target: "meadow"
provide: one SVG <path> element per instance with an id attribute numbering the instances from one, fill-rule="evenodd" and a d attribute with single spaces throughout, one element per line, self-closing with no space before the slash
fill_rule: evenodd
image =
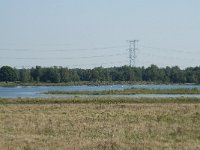
<path id="1" fill-rule="evenodd" d="M 43 93 L 46 94 L 56 94 L 77 95 L 126 95 L 143 94 L 200 94 L 200 90 L 199 90 L 195 88 L 189 89 L 184 88 L 170 89 L 148 89 L 134 88 L 130 88 L 132 89 L 116 90 L 112 90 L 94 91 L 50 91 Z"/>
<path id="2" fill-rule="evenodd" d="M 90 150 L 94 149 L 105 150 L 110 150 L 118 149 L 122 150 L 133 149 L 195 149 L 200 149 L 200 99 L 190 98 L 169 98 L 157 99 L 141 98 L 137 99 L 129 98 L 84 98 L 74 97 L 76 98 L 60 99 L 0 99 L 0 149 L 9 150 L 15 149 L 16 150 L 48 150 L 77 149 Z"/>

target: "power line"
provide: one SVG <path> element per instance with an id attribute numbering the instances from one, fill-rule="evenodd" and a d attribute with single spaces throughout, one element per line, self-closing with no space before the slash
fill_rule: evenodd
<path id="1" fill-rule="evenodd" d="M 119 45 L 117 46 L 104 47 L 100 47 L 84 48 L 77 48 L 61 49 L 36 49 L 20 48 L 13 48 L 15 49 L 9 48 L 0 48 L 0 51 L 21 51 L 25 52 L 26 51 L 30 51 L 45 52 L 45 51 L 52 52 L 58 52 L 75 51 L 82 51 L 103 50 L 114 49 L 121 48 L 125 48 L 128 46 L 126 45 Z M 138 45 L 142 48 L 146 48 L 158 50 L 164 50 L 176 52 L 180 52 L 189 54 L 192 53 L 200 53 L 197 51 L 190 52 L 192 51 L 189 52 L 185 50 L 180 50 L 172 48 L 172 49 L 167 48 L 163 48 L 151 46 L 145 45 Z M 131 41 L 129 41 L 129 43 L 130 44 Z M 130 45 L 129 45 L 129 49 L 130 49 Z M 138 42 L 137 40 L 134 41 Z M 133 49 L 133 44 L 132 47 Z M 134 56 L 133 54 L 132 56 Z"/>
<path id="2" fill-rule="evenodd" d="M 86 59 L 95 58 L 108 57 L 112 57 L 117 56 L 126 55 L 126 53 L 115 53 L 117 54 L 105 55 L 99 55 L 89 56 L 75 57 L 0 57 L 0 59 L 16 59 L 21 60 L 19 59 L 24 60 L 39 60 L 54 59 L 60 59 L 58 60 L 63 59 L 73 59 L 71 60 L 78 59 Z"/>
<path id="3" fill-rule="evenodd" d="M 102 47 L 85 48 L 77 48 L 61 49 L 22 49 L 24 48 L 20 49 L 16 49 L 4 48 L 0 48 L 0 51 L 24 51 L 22 52 L 27 51 L 32 51 L 47 52 L 45 51 L 52 52 L 59 52 L 74 51 L 83 51 L 98 50 L 102 50 L 115 49 L 128 47 L 125 45 L 118 45 L 118 46 Z"/>
<path id="4" fill-rule="evenodd" d="M 114 50 L 116 51 L 120 49 L 123 50 L 128 48 L 129 47 L 129 62 L 130 66 L 136 66 L 136 62 L 138 46 L 138 44 L 137 46 L 138 40 L 131 40 L 133 41 L 128 41 L 130 46 L 124 45 L 112 46 L 108 47 L 104 46 L 100 47 L 84 48 L 79 48 L 59 49 L 28 49 L 24 48 L 18 49 L 19 48 L 14 49 L 4 48 L 0 48 L 0 51 L 12 52 L 15 51 L 23 52 L 21 53 L 28 51 L 26 52 L 34 51 L 38 53 L 39 52 L 58 52 L 79 51 L 86 51 L 101 52 L 101 50 Z M 120 53 L 110 54 L 106 54 L 107 51 L 105 51 L 103 54 L 90 56 L 84 53 L 86 56 L 83 55 L 79 57 L 61 57 L 65 55 L 63 55 L 56 57 L 54 56 L 50 57 L 27 57 L 20 55 L 22 56 L 16 57 L 8 57 L 4 55 L 0 55 L 0 59 L 17 60 L 39 60 L 43 61 L 48 60 L 69 60 L 85 59 L 89 61 L 89 59 L 101 58 L 108 57 L 112 57 L 126 55 L 128 54 L 126 52 Z M 163 52 L 161 53 L 163 54 L 153 54 L 152 51 L 148 53 L 142 51 L 141 53 L 142 55 L 146 55 L 147 57 L 160 58 L 164 58 L 168 60 L 173 59 L 182 61 L 187 60 L 193 61 L 199 59 L 185 57 L 187 58 L 176 57 L 176 55 L 171 56 L 167 55 Z M 196 54 L 200 52 L 190 52 L 183 50 L 173 49 L 154 47 L 150 46 L 140 45 L 141 48 L 148 49 L 162 50 L 166 52 L 175 52 L 189 54 L 193 53 Z M 106 63 L 97 63 L 100 64 L 104 65 L 108 64 L 112 64 L 111 63 Z M 88 64 L 81 64 L 79 65 L 75 65 L 78 66 L 85 66 Z M 87 65 L 96 65 L 91 63 Z M 154 59 L 150 58 L 153 60 L 157 60 L 158 59 Z M 117 63 L 118 62 L 113 62 L 113 64 Z M 127 59 L 127 57 L 125 58 L 123 59 Z M 163 64 L 164 59 L 162 61 Z M 43 55 L 40 55 L 40 56 L 44 56 Z M 45 56 L 47 56 L 48 55 L 44 55 Z"/>
<path id="5" fill-rule="evenodd" d="M 149 57 L 161 58 L 159 57 L 163 58 L 168 59 L 183 60 L 191 60 L 189 61 L 197 60 L 198 62 L 198 59 L 192 58 L 188 58 L 184 57 L 184 58 L 173 56 L 166 55 L 168 56 L 164 55 L 160 55 L 146 52 L 142 51 L 144 52 L 140 52 L 140 53 Z"/>
<path id="6" fill-rule="evenodd" d="M 126 62 L 127 61 L 111 61 L 113 62 L 108 62 L 98 63 L 94 63 L 90 64 L 92 63 L 86 64 L 79 64 L 69 65 L 72 67 L 77 67 L 88 66 L 92 66 L 90 65 L 94 66 L 99 67 L 103 65 L 107 65 L 120 63 L 124 65 Z M 21 66 L 12 66 L 15 68 L 34 68 L 36 66 L 38 65 L 32 66 L 29 65 L 25 66 L 27 65 L 23 65 Z M 67 67 L 67 68 L 70 66 L 62 66 L 62 67 L 63 68 Z M 44 67 L 52 67 L 50 66 L 41 66 Z M 61 67 L 61 66 L 57 65 L 54 66 L 59 67 Z M 1 65 L 0 67 L 2 67 Z"/>
<path id="7" fill-rule="evenodd" d="M 166 48 L 152 47 L 153 46 L 140 45 L 140 47 L 145 48 L 153 49 L 158 50 L 163 50 L 176 52 L 180 53 L 181 51 L 181 53 L 192 54 L 197 54 L 198 53 L 199 55 L 199 52 L 197 51 L 190 52 L 192 51 L 189 52 L 185 50 L 181 50 L 175 49 L 171 48 L 173 49 Z"/>
<path id="8" fill-rule="evenodd" d="M 84 64 L 72 65 L 70 66 L 76 66 L 74 67 L 79 66 L 91 66 L 89 65 L 98 66 L 107 65 L 112 64 L 121 63 L 125 64 L 125 61 L 116 61 L 114 62 L 107 62 L 101 63 L 97 63 L 93 64 L 95 63 L 91 64 L 92 63 L 88 64 Z"/>
<path id="9" fill-rule="evenodd" d="M 96 48 L 98 47 L 94 48 L 88 48 L 74 49 L 57 49 L 57 51 L 66 51 L 70 50 L 75 51 L 82 51 L 95 50 L 105 50 L 110 49 L 123 48 L 128 47 L 124 45 L 120 45 L 122 46 L 116 46 L 108 47 L 104 47 Z"/>

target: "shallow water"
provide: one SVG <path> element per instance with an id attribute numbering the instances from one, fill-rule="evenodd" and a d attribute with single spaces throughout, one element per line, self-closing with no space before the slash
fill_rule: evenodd
<path id="1" fill-rule="evenodd" d="M 129 88 L 135 88 L 154 89 L 171 89 L 184 88 L 188 89 L 195 88 L 200 89 L 200 85 L 153 85 L 147 84 L 149 85 L 118 85 L 90 86 L 43 86 L 28 86 L 8 87 L 0 87 L 0 97 L 3 98 L 19 98 L 17 97 L 26 98 L 39 98 L 58 97 L 72 97 L 75 95 L 52 95 L 40 94 L 42 93 L 50 91 L 89 91 L 108 90 L 121 90 Z M 136 95 L 114 95 L 117 96 L 136 97 L 178 97 L 182 96 L 187 97 L 200 97 L 200 95 L 183 95 L 177 94 L 179 95 L 163 94 L 138 94 Z"/>

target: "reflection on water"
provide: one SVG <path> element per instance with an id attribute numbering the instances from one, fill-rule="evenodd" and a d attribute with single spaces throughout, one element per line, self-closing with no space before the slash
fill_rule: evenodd
<path id="1" fill-rule="evenodd" d="M 42 94 L 40 93 L 51 91 L 90 91 L 109 90 L 121 90 L 129 88 L 135 88 L 154 89 L 171 89 L 184 88 L 189 89 L 193 88 L 200 89 L 200 85 L 111 85 L 104 86 L 106 85 L 102 86 L 29 86 L 21 87 L 23 86 L 13 87 L 0 87 L 0 97 L 3 98 L 19 98 L 17 97 L 26 98 L 39 98 L 58 97 L 74 97 L 74 95 L 48 95 Z M 187 97 L 200 97 L 200 95 L 183 95 L 177 94 L 179 95 L 163 94 L 138 94 L 136 95 L 116 95 L 114 96 L 138 97 L 178 97 L 182 96 Z"/>

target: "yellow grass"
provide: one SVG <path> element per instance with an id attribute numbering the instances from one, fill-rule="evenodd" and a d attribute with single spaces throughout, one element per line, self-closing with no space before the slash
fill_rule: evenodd
<path id="1" fill-rule="evenodd" d="M 200 103 L 187 104 L 167 103 L 141 103 L 103 104 L 83 104 L 78 104 L 0 104 L 0 150 L 53 150 L 82 149 L 89 150 L 96 149 L 103 150 L 118 149 L 122 150 L 135 149 L 150 149 L 154 150 L 159 149 L 179 149 L 183 150 L 194 149 L 200 149 Z"/>

